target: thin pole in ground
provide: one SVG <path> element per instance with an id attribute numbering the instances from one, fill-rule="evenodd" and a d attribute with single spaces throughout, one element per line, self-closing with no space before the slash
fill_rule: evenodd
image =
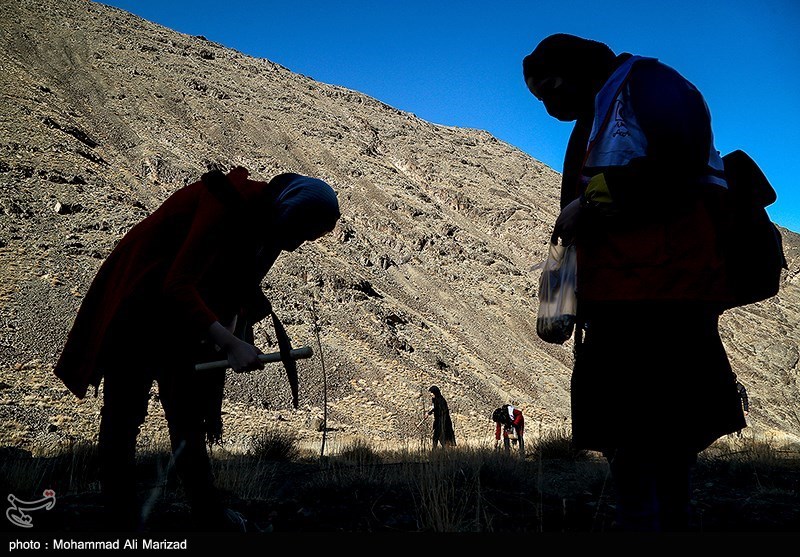
<path id="1" fill-rule="evenodd" d="M 310 311 L 312 315 L 312 331 L 314 334 L 317 342 L 318 352 L 321 364 L 323 384 L 323 409 L 322 440 L 320 454 L 320 459 L 324 458 L 325 447 L 328 427 L 327 426 L 327 412 L 328 408 L 327 401 L 327 377 L 326 370 L 320 337 L 321 327 L 315 305 L 312 304 Z"/>

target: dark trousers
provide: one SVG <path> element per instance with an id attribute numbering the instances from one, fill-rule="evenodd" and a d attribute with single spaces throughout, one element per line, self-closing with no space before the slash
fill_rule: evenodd
<path id="1" fill-rule="evenodd" d="M 524 435 L 518 434 L 517 442 L 519 449 L 519 454 L 520 458 L 525 459 L 525 454 Z M 510 454 L 511 448 L 511 438 L 505 435 L 503 439 L 505 451 Z"/>
<path id="2" fill-rule="evenodd" d="M 158 393 L 168 424 L 174 464 L 192 508 L 193 517 L 199 526 L 221 520 L 224 512 L 214 481 L 206 446 L 203 419 L 198 402 L 197 383 L 189 375 L 193 370 L 154 374 L 148 373 L 138 366 L 125 366 L 107 372 L 103 381 L 103 400 L 99 437 L 102 491 L 109 515 L 110 528 L 122 530 L 140 530 L 146 518 L 136 492 L 136 440 L 146 416 L 150 392 L 154 379 L 158 384 Z"/>
<path id="3" fill-rule="evenodd" d="M 616 521 L 619 529 L 632 532 L 685 532 L 689 530 L 691 521 L 691 475 L 698 454 L 684 450 L 644 451 L 640 449 L 616 449 L 603 452 L 609 463 L 616 496 Z"/>
<path id="4" fill-rule="evenodd" d="M 448 422 L 435 420 L 433 426 L 432 443 L 434 448 L 438 447 L 443 448 L 455 446 L 455 436 L 452 427 Z"/>
<path id="5" fill-rule="evenodd" d="M 453 443 L 448 436 L 442 434 L 440 430 L 434 427 L 434 432 L 432 436 L 432 443 L 434 448 L 445 448 L 454 445 L 454 441 Z"/>

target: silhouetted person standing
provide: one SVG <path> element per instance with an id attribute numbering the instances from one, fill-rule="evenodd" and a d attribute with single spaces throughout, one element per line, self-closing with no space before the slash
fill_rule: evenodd
<path id="1" fill-rule="evenodd" d="M 676 71 L 653 58 L 614 53 L 606 44 L 558 33 L 543 39 L 523 62 L 523 75 L 530 91 L 556 120 L 576 121 L 566 149 L 561 189 L 561 209 L 552 237 L 576 245 L 578 310 L 571 392 L 573 443 L 579 449 L 602 451 L 609 463 L 615 487 L 619 528 L 640 531 L 676 531 L 689 529 L 691 474 L 698 453 L 720 437 L 745 426 L 733 375 L 718 330 L 718 316 L 732 298 L 719 247 L 719 201 L 727 188 L 721 159 L 714 145 L 709 111 L 700 92 Z M 682 388 L 678 399 L 664 384 L 665 377 Z"/>
<path id="2" fill-rule="evenodd" d="M 448 405 L 446 400 L 442 395 L 438 386 L 432 386 L 428 389 L 432 400 L 432 407 L 425 414 L 433 416 L 433 430 L 432 437 L 433 447 L 441 446 L 442 448 L 456 445 L 453 423 L 450 415 Z"/>
<path id="3" fill-rule="evenodd" d="M 747 390 L 743 383 L 737 379 L 736 383 L 736 387 L 742 406 L 743 413 L 745 417 L 749 414 L 749 400 Z M 736 432 L 738 437 L 741 437 L 742 435 L 741 429 Z"/>

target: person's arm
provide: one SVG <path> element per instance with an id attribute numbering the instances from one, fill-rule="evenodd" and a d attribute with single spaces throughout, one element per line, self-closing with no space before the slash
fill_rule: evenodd
<path id="1" fill-rule="evenodd" d="M 255 369 L 263 369 L 264 365 L 257 357 L 263 352 L 256 347 L 238 338 L 230 331 L 219 323 L 219 321 L 215 321 L 208 327 L 208 333 L 216 345 L 225 351 L 230 366 L 234 371 L 239 372 L 251 371 Z"/>
<path id="2" fill-rule="evenodd" d="M 516 430 L 517 434 L 519 435 L 523 429 L 524 419 L 522 412 L 516 409 L 514 413 L 513 425 Z"/>
<path id="3" fill-rule="evenodd" d="M 173 310 L 184 324 L 194 328 L 199 332 L 205 332 L 212 323 L 218 320 L 217 316 L 208 306 L 199 291 L 198 284 L 216 257 L 222 252 L 225 233 L 225 207 L 201 185 L 197 190 L 193 217 L 185 236 L 172 263 L 165 276 L 162 290 Z"/>
<path id="4" fill-rule="evenodd" d="M 264 294 L 260 285 L 253 285 L 252 290 L 246 293 L 241 313 L 241 315 L 249 324 L 254 324 L 264 319 L 272 313 L 272 307 L 270 302 Z"/>
<path id="5" fill-rule="evenodd" d="M 255 347 L 237 338 L 219 322 L 218 316 L 209 308 L 202 296 L 198 287 L 199 282 L 212 263 L 215 256 L 225 249 L 223 243 L 226 237 L 225 228 L 227 223 L 226 206 L 204 188 L 200 188 L 196 201 L 197 205 L 194 216 L 188 232 L 166 276 L 162 291 L 172 305 L 172 310 L 177 313 L 180 321 L 186 326 L 195 328 L 198 334 L 208 334 L 215 343 L 227 353 L 232 368 L 236 371 L 248 371 L 254 369 L 263 369 L 263 363 L 258 360 L 258 356 L 262 352 Z"/>

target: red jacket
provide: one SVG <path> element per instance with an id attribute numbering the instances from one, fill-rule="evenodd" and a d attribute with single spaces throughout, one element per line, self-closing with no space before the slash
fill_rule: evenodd
<path id="1" fill-rule="evenodd" d="M 245 204 L 236 205 L 218 196 L 200 181 L 184 187 L 174 193 L 153 213 L 131 229 L 121 240 L 100 268 L 84 298 L 54 372 L 76 396 L 83 398 L 89 385 L 98 386 L 104 369 L 115 364 L 112 358 L 135 352 L 163 362 L 183 357 L 204 338 L 214 320 L 226 324 L 238 313 L 253 322 L 266 316 L 267 303 L 259 285 L 267 268 L 256 268 L 256 250 L 268 233 L 269 215 L 266 208 L 274 195 L 265 182 L 242 180 L 234 185 Z M 246 215 L 242 206 L 263 218 L 257 235 L 253 227 L 253 218 Z"/>
<path id="2" fill-rule="evenodd" d="M 495 437 L 498 441 L 501 437 L 501 429 L 502 431 L 502 437 L 509 437 L 509 432 L 512 427 L 516 430 L 518 436 L 521 437 L 524 435 L 524 419 L 522 411 L 512 406 L 508 406 L 509 416 L 511 419 L 510 424 L 505 425 L 497 422 L 496 425 Z"/>

